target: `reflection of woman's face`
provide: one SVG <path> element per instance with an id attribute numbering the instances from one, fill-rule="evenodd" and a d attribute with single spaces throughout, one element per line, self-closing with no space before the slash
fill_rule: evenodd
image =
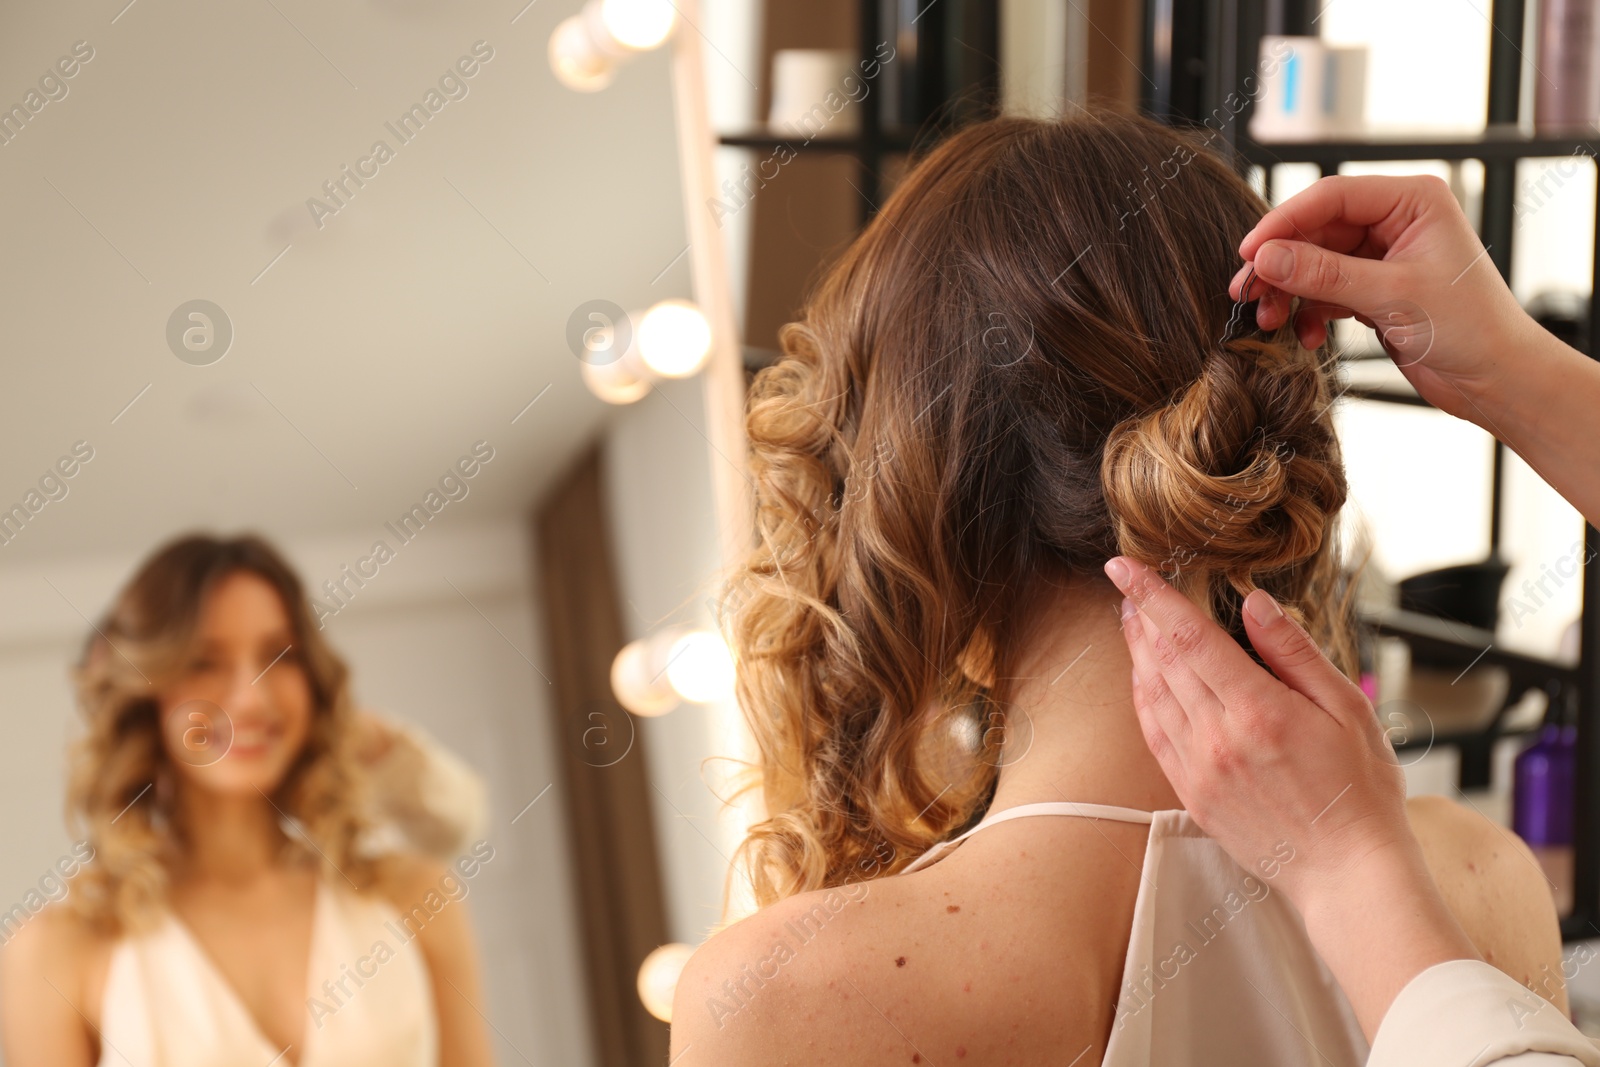
<path id="1" fill-rule="evenodd" d="M 275 588 L 257 574 L 240 570 L 222 579 L 203 603 L 195 638 L 159 701 L 164 749 L 182 780 L 207 792 L 230 794 L 272 793 L 305 743 L 311 717 L 311 691 L 289 617 Z"/>

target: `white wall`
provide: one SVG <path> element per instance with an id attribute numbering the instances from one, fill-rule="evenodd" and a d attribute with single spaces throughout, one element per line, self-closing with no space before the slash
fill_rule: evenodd
<path id="1" fill-rule="evenodd" d="M 619 411 L 605 439 L 604 472 L 627 638 L 632 640 L 677 624 L 711 628 L 714 617 L 710 606 L 721 565 L 708 460 L 718 462 L 704 435 L 705 410 L 699 381 L 665 382 L 637 403 Z M 743 831 L 740 811 L 725 808 L 718 796 L 727 796 L 729 763 L 704 763 L 712 755 L 739 753 L 743 746 L 738 707 L 733 701 L 711 706 L 685 704 L 661 717 L 635 720 L 646 757 L 667 897 L 671 939 L 697 946 L 721 917 L 725 872 Z"/>
<path id="2" fill-rule="evenodd" d="M 559 765 L 551 746 L 550 689 L 534 668 L 551 673 L 536 605 L 531 546 L 521 521 L 480 522 L 447 513 L 398 554 L 326 627 L 327 637 L 352 665 L 354 695 L 362 704 L 424 728 L 483 773 L 491 794 L 488 840 L 496 854 L 471 883 L 468 901 L 483 960 L 488 1001 L 480 1006 L 490 1021 L 499 1062 L 566 1067 L 592 1060 L 561 790 L 552 789 L 512 825 L 510 820 L 553 781 Z M 0 802 L 9 817 L 0 823 L 0 899 L 9 908 L 70 845 L 62 820 L 65 741 L 79 722 L 64 673 L 87 626 L 77 612 L 95 618 L 148 546 L 125 556 L 63 559 L 36 566 L 0 568 L 0 600 L 11 608 L 0 622 L 0 714 L 7 726 L 7 743 L 0 746 Z M 284 540 L 279 543 L 313 589 L 383 534 L 381 526 L 312 540 Z"/>
<path id="3" fill-rule="evenodd" d="M 711 604 L 723 569 L 733 562 L 721 558 L 711 479 L 712 465 L 723 462 L 707 440 L 703 381 L 665 381 L 638 402 L 616 410 L 603 438 L 604 480 L 628 641 L 673 625 L 714 626 Z M 707 706 L 685 704 L 658 719 L 634 719 L 646 755 L 671 940 L 697 946 L 723 917 L 725 875 L 751 814 L 749 803 L 725 805 L 735 767 L 722 757 L 749 758 L 749 745 L 736 702 Z M 743 0 L 702 0 L 700 29 L 710 45 L 703 50 L 713 127 L 721 132 L 746 131 L 757 125 L 755 86 L 771 75 L 758 64 L 762 6 Z M 725 243 L 736 315 L 742 319 L 751 212 L 737 212 L 718 231 Z M 754 157 L 747 149 L 718 148 L 714 159 L 718 181 L 736 179 Z M 734 916 L 749 909 L 749 892 L 732 886 Z"/>

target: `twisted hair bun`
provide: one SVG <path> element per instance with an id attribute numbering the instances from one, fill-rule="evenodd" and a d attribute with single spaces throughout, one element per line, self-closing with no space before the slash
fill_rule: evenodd
<path id="1" fill-rule="evenodd" d="M 1181 585 L 1208 574 L 1226 581 L 1242 598 L 1256 585 L 1260 574 L 1281 571 L 1314 557 L 1321 550 L 1332 519 L 1345 501 L 1347 488 L 1329 411 L 1330 398 L 1317 355 L 1293 343 L 1246 337 L 1230 341 L 1205 359 L 1200 376 L 1166 404 L 1123 420 L 1108 436 L 1101 469 L 1102 486 L 1121 553 L 1158 568 Z"/>

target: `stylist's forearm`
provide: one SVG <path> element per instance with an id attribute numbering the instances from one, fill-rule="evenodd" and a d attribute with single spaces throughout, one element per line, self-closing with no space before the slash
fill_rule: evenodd
<path id="1" fill-rule="evenodd" d="M 1600 410 L 1600 364 L 1563 343 L 1531 320 L 1527 320 L 1520 352 L 1506 354 L 1505 362 L 1509 368 L 1502 383 L 1471 398 L 1479 414 L 1472 420 L 1500 439 L 1576 508 L 1593 525 L 1600 526 L 1600 433 L 1595 421 Z"/>
<path id="2" fill-rule="evenodd" d="M 1314 944 L 1347 996 L 1369 1043 L 1398 994 L 1410 981 L 1429 967 L 1453 960 L 1482 958 L 1447 908 L 1420 855 L 1398 848 L 1374 854 L 1363 861 L 1348 879 L 1297 901 Z"/>

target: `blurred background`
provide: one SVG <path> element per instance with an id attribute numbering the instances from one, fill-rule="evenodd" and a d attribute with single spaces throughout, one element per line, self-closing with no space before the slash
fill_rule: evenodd
<path id="1" fill-rule="evenodd" d="M 1565 36 L 1539 0 L 1338 0 L 1315 2 L 1124 0 L 359 0 L 332 8 L 302 0 L 115 0 L 36 5 L 0 5 L 0 513 L 0 602 L 0 909 L 22 901 L 73 842 L 62 816 L 66 743 L 81 729 L 66 674 L 91 621 L 148 551 L 181 531 L 259 531 L 282 545 L 302 575 L 364 708 L 425 731 L 482 776 L 495 859 L 471 887 L 498 1058 L 541 1065 L 662 1063 L 675 968 L 719 921 L 748 907 L 726 870 L 754 808 L 734 791 L 747 748 L 712 604 L 748 533 L 739 411 L 748 377 L 769 362 L 810 281 L 870 216 L 914 156 L 956 125 L 1002 111 L 1054 115 L 1091 101 L 1215 131 L 1216 146 L 1276 202 L 1326 173 L 1436 173 L 1449 180 L 1520 301 L 1585 350 L 1593 318 L 1596 100 L 1546 100 L 1540 74 Z M 1489 435 L 1420 404 L 1363 327 L 1340 331 L 1350 389 L 1336 409 L 1352 486 L 1351 543 L 1369 548 L 1367 685 L 1402 751 L 1412 789 L 1462 798 L 1538 844 L 1573 941 L 1600 934 L 1600 802 L 1593 781 L 1598 672 L 1575 623 L 1597 583 L 1581 518 Z M 1243 80 L 1281 40 L 1293 43 L 1298 81 Z M 493 455 L 439 506 L 441 477 L 473 450 Z M 71 454 L 79 470 L 41 498 L 41 477 Z M 393 554 L 373 572 L 363 561 L 382 540 Z M 419 505 L 428 521 L 397 537 Z"/>

